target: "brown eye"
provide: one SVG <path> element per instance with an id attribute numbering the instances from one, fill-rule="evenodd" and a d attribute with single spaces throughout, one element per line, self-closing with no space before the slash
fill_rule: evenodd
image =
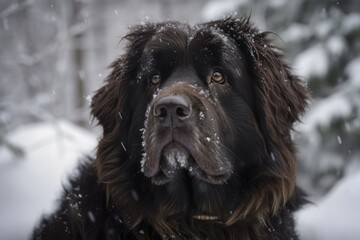
<path id="1" fill-rule="evenodd" d="M 225 82 L 225 79 L 222 73 L 218 71 L 214 71 L 212 74 L 211 79 L 212 82 L 220 83 L 221 84 Z"/>
<path id="2" fill-rule="evenodd" d="M 152 85 L 156 85 L 160 83 L 161 78 L 159 74 L 156 74 L 151 76 L 150 81 Z"/>

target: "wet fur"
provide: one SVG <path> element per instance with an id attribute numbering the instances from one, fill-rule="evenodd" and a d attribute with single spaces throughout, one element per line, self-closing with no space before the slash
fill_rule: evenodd
<path id="1" fill-rule="evenodd" d="M 99 141 L 96 158 L 85 161 L 79 169 L 79 174 L 65 191 L 57 212 L 44 218 L 34 233 L 33 239 L 224 239 L 298 239 L 294 226 L 293 212 L 305 202 L 302 191 L 295 186 L 296 149 L 290 135 L 294 122 L 298 121 L 307 106 L 307 91 L 285 62 L 280 51 L 271 44 L 270 33 L 258 31 L 247 19 L 229 19 L 201 24 L 191 28 L 187 25 L 178 23 L 148 24 L 134 27 L 125 38 L 128 42 L 127 52 L 112 64 L 112 71 L 103 87 L 98 90 L 92 101 L 92 113 L 103 128 L 103 136 Z M 142 173 L 141 164 L 145 147 L 147 155 L 155 154 L 160 143 L 156 143 L 157 133 L 151 118 L 146 116 L 146 110 L 162 95 L 178 93 L 187 94 L 197 109 L 193 111 L 206 113 L 205 124 L 198 119 L 192 119 L 192 130 L 203 136 L 195 144 L 200 150 L 198 164 L 206 172 L 214 172 L 222 163 L 229 171 L 229 176 L 222 182 L 212 184 L 179 171 L 172 182 L 162 185 L 156 185 Z M 211 65 L 211 55 L 218 52 L 223 58 L 223 65 L 232 71 L 232 82 L 222 86 L 201 84 L 199 72 L 194 73 L 192 69 L 199 69 L 203 63 Z M 151 59 L 148 49 L 160 49 L 165 57 L 163 75 L 170 79 L 160 89 L 149 87 L 145 80 L 146 68 Z M 190 67 L 184 56 L 176 55 L 188 51 L 186 44 L 189 38 L 193 41 L 191 46 L 195 52 L 208 44 L 211 51 L 202 51 L 198 62 L 192 59 Z M 222 218 L 217 221 L 199 221 L 191 217 L 198 211 L 215 213 Z M 220 134 L 219 143 L 207 143 L 205 139 L 214 129 Z M 208 99 L 200 97 L 201 90 L 210 90 Z M 224 47 L 224 41 L 233 48 L 234 52 Z M 183 75 L 185 84 L 177 84 Z"/>

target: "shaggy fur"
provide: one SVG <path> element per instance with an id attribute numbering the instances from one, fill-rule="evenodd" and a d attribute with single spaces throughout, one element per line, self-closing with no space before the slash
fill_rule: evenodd
<path id="1" fill-rule="evenodd" d="M 194 26 L 173 22 L 136 26 L 124 37 L 128 42 L 126 53 L 112 64 L 112 71 L 103 87 L 96 92 L 92 104 L 92 114 L 103 128 L 103 135 L 98 144 L 96 159 L 90 159 L 81 165 L 78 175 L 66 189 L 57 212 L 44 218 L 34 232 L 33 239 L 243 239 L 299 239 L 294 228 L 293 212 L 305 202 L 302 191 L 295 186 L 296 150 L 290 136 L 293 124 L 297 121 L 307 106 L 307 91 L 285 62 L 280 51 L 273 46 L 268 32 L 260 32 L 245 19 L 228 19 Z"/>

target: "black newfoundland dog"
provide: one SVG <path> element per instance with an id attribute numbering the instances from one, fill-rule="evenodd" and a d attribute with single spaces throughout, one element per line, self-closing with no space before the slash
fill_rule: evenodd
<path id="1" fill-rule="evenodd" d="M 79 169 L 79 174 L 66 189 L 56 213 L 45 217 L 34 232 L 33 239 L 213 239 L 219 240 L 224 239 L 298 239 L 294 226 L 293 212 L 305 202 L 302 192 L 295 185 L 296 150 L 290 134 L 294 122 L 298 121 L 307 105 L 307 91 L 298 78 L 292 74 L 280 51 L 273 46 L 268 32 L 260 32 L 250 24 L 248 18 L 236 19 L 230 18 L 197 25 L 193 27 L 178 22 L 169 22 L 136 26 L 124 37 L 128 41 L 127 52 L 112 64 L 112 71 L 103 87 L 98 90 L 92 101 L 92 113 L 103 128 L 103 135 L 98 144 L 96 159 L 88 159 Z"/>

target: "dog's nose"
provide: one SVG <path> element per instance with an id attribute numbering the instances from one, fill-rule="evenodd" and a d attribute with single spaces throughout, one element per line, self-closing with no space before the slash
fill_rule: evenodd
<path id="1" fill-rule="evenodd" d="M 158 100 L 153 109 L 153 114 L 157 119 L 161 120 L 161 123 L 166 126 L 176 126 L 180 125 L 185 121 L 190 118 L 192 112 L 192 108 L 190 100 L 186 97 L 177 95 L 171 96 L 165 96 Z"/>

